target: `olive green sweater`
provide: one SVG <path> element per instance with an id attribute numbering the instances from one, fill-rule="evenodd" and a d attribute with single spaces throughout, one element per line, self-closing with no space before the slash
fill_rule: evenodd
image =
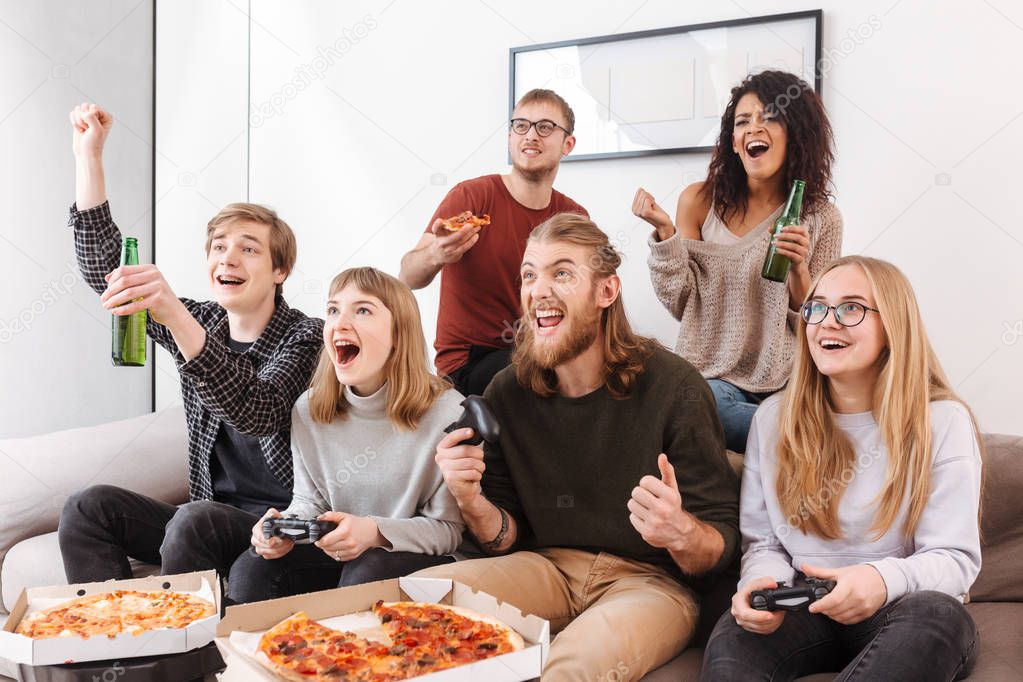
<path id="1" fill-rule="evenodd" d="M 666 550 L 649 546 L 630 523 L 627 506 L 632 490 L 644 475 L 659 477 L 657 458 L 663 451 L 674 466 L 685 509 L 720 532 L 725 542 L 724 554 L 712 573 L 729 565 L 738 550 L 738 482 L 724 455 L 723 433 L 717 417 L 714 399 L 704 379 L 687 361 L 658 346 L 626 399 L 615 399 L 604 386 L 578 399 L 559 396 L 543 398 L 517 383 L 514 365 L 499 373 L 484 393 L 503 429 L 498 444 L 485 446 L 486 470 L 481 484 L 487 498 L 513 515 L 519 525 L 515 549 L 566 547 L 608 553 L 657 565 L 678 577 L 681 572 Z"/>

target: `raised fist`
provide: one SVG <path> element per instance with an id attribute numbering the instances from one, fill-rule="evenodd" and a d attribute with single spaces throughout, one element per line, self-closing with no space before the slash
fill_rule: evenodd
<path id="1" fill-rule="evenodd" d="M 73 151 L 76 157 L 89 156 L 100 157 L 108 134 L 113 125 L 113 116 L 95 104 L 89 103 L 82 103 L 74 108 L 69 115 L 73 130 Z"/>

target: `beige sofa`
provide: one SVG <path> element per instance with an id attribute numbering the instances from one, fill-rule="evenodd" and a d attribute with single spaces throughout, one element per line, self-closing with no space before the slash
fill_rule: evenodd
<path id="1" fill-rule="evenodd" d="M 0 501 L 0 620 L 4 617 L 24 587 L 63 584 L 65 579 L 55 532 L 61 509 L 69 494 L 87 485 L 102 483 L 122 486 L 177 505 L 186 499 L 187 453 L 185 423 L 182 409 L 177 407 L 134 419 L 20 439 L 0 440 L 0 478 L 9 494 Z M 971 680 L 986 682 L 1023 679 L 1023 438 L 1012 436 L 986 436 L 988 453 L 984 527 L 984 567 L 972 593 L 973 602 L 968 606 L 981 630 L 980 660 Z M 647 682 L 674 682 L 698 679 L 702 650 L 694 645 L 676 659 L 643 678 Z M 730 584 L 724 584 L 705 600 L 706 630 L 725 607 L 732 591 Z M 139 566 L 136 573 L 153 572 L 155 567 Z M 808 679 L 828 680 L 832 675 L 819 675 Z M 13 674 L 0 664 L 0 674 Z"/>
<path id="2" fill-rule="evenodd" d="M 57 432 L 29 438 L 0 440 L 0 478 L 7 493 L 0 502 L 0 620 L 4 620 L 23 589 L 32 586 L 67 584 L 55 533 L 60 513 L 68 496 L 80 488 L 97 483 L 119 485 L 177 505 L 187 499 L 187 444 L 183 408 L 173 407 L 158 413 L 97 426 Z M 0 660 L 0 675 L 14 676 L 14 671 Z M 138 574 L 155 572 L 155 567 L 139 567 Z"/>

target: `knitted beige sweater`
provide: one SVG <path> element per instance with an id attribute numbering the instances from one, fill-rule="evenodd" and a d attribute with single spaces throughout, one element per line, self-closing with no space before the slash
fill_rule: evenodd
<path id="1" fill-rule="evenodd" d="M 789 309 L 787 284 L 762 279 L 761 269 L 768 248 L 770 232 L 780 208 L 735 244 L 722 244 L 681 238 L 678 233 L 659 243 L 655 233 L 648 239 L 651 250 L 648 262 L 654 289 L 660 301 L 681 324 L 675 351 L 695 366 L 705 378 L 720 378 L 750 392 L 771 392 L 781 389 L 787 381 L 792 361 L 798 313 Z M 803 217 L 811 238 L 808 267 L 812 278 L 841 253 L 842 221 L 839 210 L 828 202 L 817 213 Z M 712 206 L 702 229 L 718 219 Z"/>

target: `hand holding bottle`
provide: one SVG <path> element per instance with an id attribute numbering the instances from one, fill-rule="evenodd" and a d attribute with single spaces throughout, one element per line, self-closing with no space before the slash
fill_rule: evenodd
<path id="1" fill-rule="evenodd" d="M 808 229 L 803 225 L 790 225 L 783 228 L 780 233 L 775 235 L 773 241 L 777 253 L 790 259 L 793 266 L 799 266 L 805 262 L 809 256 L 810 238 Z"/>
<path id="2" fill-rule="evenodd" d="M 763 278 L 776 282 L 783 283 L 788 279 L 789 272 L 792 266 L 803 267 L 801 263 L 805 260 L 809 247 L 809 233 L 802 225 L 800 217 L 805 186 L 805 182 L 798 179 L 794 181 L 787 200 L 781 214 L 774 223 L 771 232 L 771 241 L 768 248 L 761 273 Z M 792 258 L 793 255 L 799 258 L 798 262 Z M 787 232 L 786 228 L 798 228 Z"/>
<path id="3" fill-rule="evenodd" d="M 123 265 L 105 276 L 109 286 L 100 297 L 104 307 L 108 309 L 115 315 L 128 315 L 144 310 L 148 310 L 156 322 L 168 325 L 182 312 L 189 314 L 171 288 L 158 268 L 150 263 L 140 265 Z"/>

